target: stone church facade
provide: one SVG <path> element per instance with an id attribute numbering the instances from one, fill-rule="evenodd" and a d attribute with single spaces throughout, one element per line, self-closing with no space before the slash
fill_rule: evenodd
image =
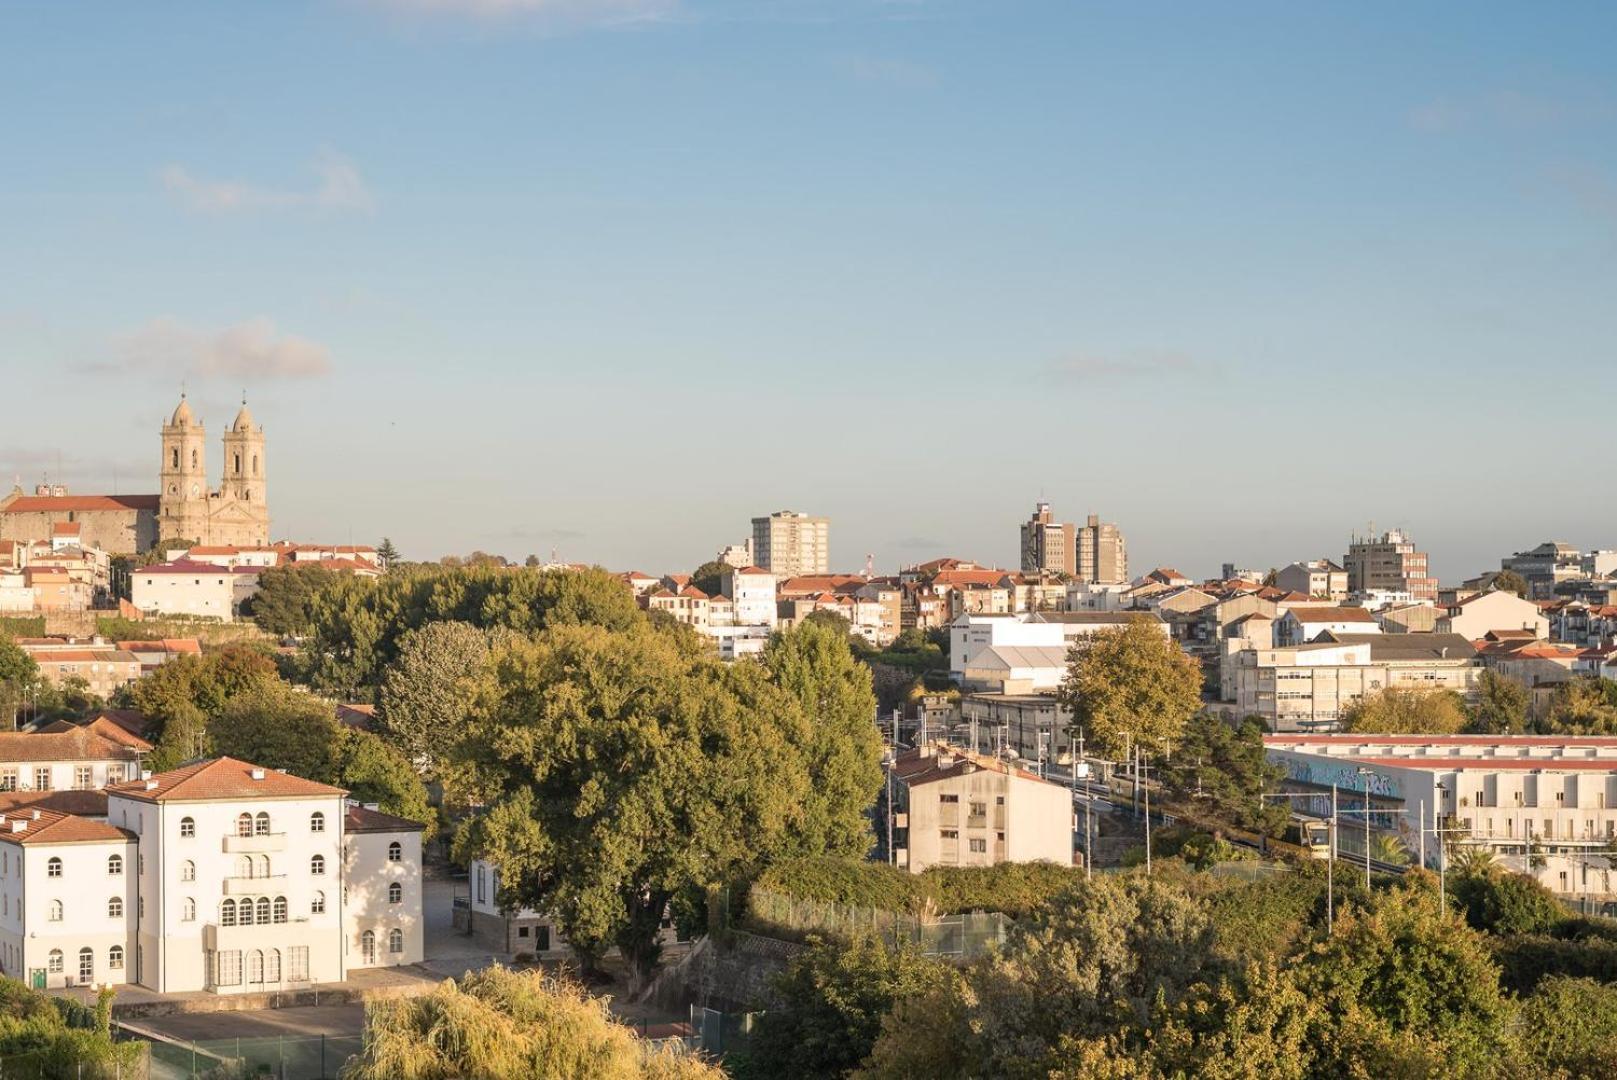
<path id="1" fill-rule="evenodd" d="M 18 487 L 0 500 L 0 538 L 24 541 L 50 540 L 53 524 L 79 522 L 83 543 L 116 554 L 134 554 L 151 549 L 161 541 L 191 541 L 208 545 L 263 546 L 270 544 L 270 517 L 267 503 L 265 441 L 262 427 L 256 424 L 245 403 L 223 435 L 223 476 L 216 490 L 208 486 L 204 427 L 183 397 L 161 432 L 161 454 L 158 495 L 69 495 L 64 488 L 42 486 L 28 496 Z"/>

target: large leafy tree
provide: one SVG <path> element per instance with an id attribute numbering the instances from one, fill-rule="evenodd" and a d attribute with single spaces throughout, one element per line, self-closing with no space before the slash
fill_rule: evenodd
<path id="1" fill-rule="evenodd" d="M 1494 574 L 1489 584 L 1491 589 L 1511 592 L 1520 597 L 1526 597 L 1528 592 L 1528 583 L 1522 575 L 1515 571 L 1506 568 Z"/>
<path id="2" fill-rule="evenodd" d="M 1471 709 L 1466 732 L 1478 734 L 1515 734 L 1525 731 L 1529 706 L 1529 693 L 1521 683 L 1503 676 L 1492 670 L 1485 670 L 1479 679 L 1477 701 Z"/>
<path id="3" fill-rule="evenodd" d="M 1121 627 L 1106 629 L 1077 642 L 1071 650 L 1067 675 L 1059 694 L 1062 704 L 1072 712 L 1074 726 L 1109 754 L 1120 757 L 1134 744 L 1155 752 L 1175 747 L 1187 722 L 1201 707 L 1202 672 L 1193 660 L 1156 625 L 1138 618 Z"/>
<path id="4" fill-rule="evenodd" d="M 276 680 L 260 683 L 233 697 L 207 726 L 215 752 L 322 782 L 334 782 L 339 775 L 339 744 L 344 730 L 335 718 L 333 704 Z"/>
<path id="5" fill-rule="evenodd" d="M 1164 761 L 1159 775 L 1171 796 L 1240 828 L 1251 829 L 1279 836 L 1289 817 L 1289 808 L 1279 801 L 1262 799 L 1263 793 L 1273 792 L 1285 772 L 1267 759 L 1262 741 L 1263 725 L 1253 717 L 1234 725 L 1206 712 L 1196 714 L 1187 724 L 1170 758 Z"/>
<path id="6" fill-rule="evenodd" d="M 458 837 L 457 854 L 487 858 L 500 868 L 500 902 L 508 907 L 535 906 L 552 913 L 586 968 L 610 945 L 617 944 L 637 981 L 649 975 L 659 958 L 660 922 L 671 898 L 692 885 L 714 884 L 780 850 L 795 831 L 805 828 L 811 775 L 797 747 L 806 742 L 805 721 L 794 699 L 770 682 L 760 664 L 720 665 L 683 635 L 667 634 L 643 625 L 616 632 L 597 626 L 560 626 L 529 639 L 511 637 L 494 647 L 493 681 L 445 779 L 449 792 L 488 806 Z"/>
<path id="7" fill-rule="evenodd" d="M 406 633 L 401 640 L 398 656 L 384 674 L 379 695 L 379 722 L 393 743 L 411 759 L 423 761 L 431 767 L 461 735 L 489 658 L 488 635 L 467 622 L 434 621 Z"/>
<path id="8" fill-rule="evenodd" d="M 380 810 L 427 825 L 423 839 L 431 839 L 437 830 L 438 815 L 430 802 L 427 789 L 410 760 L 380 737 L 369 732 L 343 728 L 337 743 L 337 774 L 335 781 L 348 790 L 353 798 L 363 803 L 375 803 Z"/>
<path id="9" fill-rule="evenodd" d="M 207 724 L 234 698 L 248 690 L 279 681 L 273 661 L 263 652 L 244 646 L 229 646 L 204 656 L 184 655 L 173 658 L 135 683 L 128 692 L 131 705 L 155 723 L 157 734 L 155 751 L 147 759 L 152 768 L 162 771 L 213 752 Z"/>
<path id="10" fill-rule="evenodd" d="M 1542 733 L 1572 735 L 1617 735 L 1617 682 L 1596 677 L 1585 677 L 1562 684 L 1555 690 L 1547 715 L 1534 726 Z"/>
<path id="11" fill-rule="evenodd" d="M 33 696 L 37 696 L 44 684 L 37 664 L 29 654 L 7 637 L 0 637 L 0 722 L 11 723 L 16 712 Z"/>
<path id="12" fill-rule="evenodd" d="M 259 576 L 259 589 L 251 600 L 248 613 L 261 628 L 275 635 L 299 634 L 308 630 L 312 622 L 312 608 L 315 598 L 338 578 L 338 572 L 315 563 L 290 563 L 265 569 Z"/>
<path id="13" fill-rule="evenodd" d="M 1397 734 L 1456 734 L 1466 727 L 1468 720 L 1463 699 L 1452 691 L 1389 687 L 1358 699 L 1345 711 L 1342 719 L 1344 730 L 1357 733 Z"/>
<path id="14" fill-rule="evenodd" d="M 882 783 L 880 734 L 876 726 L 876 702 L 869 668 L 854 659 L 846 632 L 812 619 L 799 626 L 772 636 L 762 655 L 763 664 L 774 684 L 793 696 L 807 721 L 806 726 L 787 725 L 782 735 L 801 738 L 795 748 L 803 755 L 813 779 L 793 845 L 798 854 L 866 855 L 874 842 L 868 812 Z"/>
<path id="15" fill-rule="evenodd" d="M 728 564 L 715 560 L 710 560 L 693 570 L 690 584 L 695 588 L 711 596 L 721 592 L 724 575 L 732 569 Z"/>

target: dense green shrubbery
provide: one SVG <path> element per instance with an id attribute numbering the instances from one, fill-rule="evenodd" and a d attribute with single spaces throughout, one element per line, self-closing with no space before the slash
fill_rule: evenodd
<path id="1" fill-rule="evenodd" d="M 1021 918 L 1082 878 L 1082 870 L 1050 863 L 1005 863 L 990 867 L 935 867 L 915 876 L 886 864 L 852 859 L 802 858 L 781 861 L 764 870 L 753 886 L 799 899 L 835 903 L 898 913 L 928 912 L 950 914 L 974 911 L 999 911 L 1012 918 Z"/>
<path id="2" fill-rule="evenodd" d="M 98 1078 L 137 1074 L 146 1048 L 141 1042 L 114 1043 L 109 1030 L 111 991 L 106 990 L 95 1008 L 36 992 L 18 980 L 0 977 L 0 1061 L 5 1075 Z"/>
<path id="3" fill-rule="evenodd" d="M 1508 989 L 1521 993 L 1529 993 L 1543 981 L 1553 976 L 1592 978 L 1605 983 L 1617 982 L 1617 940 L 1600 937 L 1565 939 L 1543 934 L 1501 936 L 1490 940 L 1496 961 L 1502 969 L 1501 982 Z"/>

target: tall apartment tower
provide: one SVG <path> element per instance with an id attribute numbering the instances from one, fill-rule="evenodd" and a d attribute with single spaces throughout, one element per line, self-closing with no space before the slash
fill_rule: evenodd
<path id="1" fill-rule="evenodd" d="M 799 512 L 784 510 L 767 516 L 752 519 L 752 555 L 759 567 L 769 571 L 779 578 L 811 574 L 823 574 L 829 572 L 829 522 L 827 518 L 810 516 Z"/>
<path id="2" fill-rule="evenodd" d="M 1115 523 L 1102 523 L 1096 515 L 1090 514 L 1085 525 L 1076 532 L 1076 571 L 1074 576 L 1081 582 L 1093 584 L 1118 585 L 1129 583 L 1125 538 Z"/>
<path id="3" fill-rule="evenodd" d="M 1021 570 L 1025 573 L 1057 572 L 1076 576 L 1076 531 L 1073 523 L 1058 523 L 1053 520 L 1050 503 L 1039 501 L 1030 519 L 1021 525 Z"/>
<path id="4" fill-rule="evenodd" d="M 1416 600 L 1437 600 L 1438 580 L 1429 574 L 1429 561 L 1427 553 L 1416 550 L 1414 543 L 1399 530 L 1389 530 L 1380 536 L 1352 537 L 1344 562 L 1348 577 L 1348 591 L 1355 593 L 1378 590 L 1409 593 Z"/>

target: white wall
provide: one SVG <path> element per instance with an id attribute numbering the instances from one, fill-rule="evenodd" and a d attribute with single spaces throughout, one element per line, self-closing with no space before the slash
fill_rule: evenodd
<path id="1" fill-rule="evenodd" d="M 349 969 L 419 963 L 424 957 L 424 933 L 420 830 L 350 833 L 346 839 L 348 891 L 344 928 Z M 366 960 L 363 935 L 368 931 L 374 935 L 375 959 Z M 391 932 L 396 929 L 403 931 L 402 952 L 391 951 Z M 391 902 L 389 886 L 396 883 L 400 886 L 400 902 Z M 399 844 L 400 859 L 394 862 L 388 858 L 390 845 Z"/>
<path id="2" fill-rule="evenodd" d="M 47 987 L 80 985 L 80 949 L 91 948 L 93 957 L 92 983 L 134 981 L 135 949 L 131 927 L 137 914 L 136 846 L 123 840 L 69 844 L 21 844 L 0 842 L 0 955 L 6 974 L 33 983 L 32 972 L 45 971 Z M 110 967 L 110 951 L 115 945 L 124 949 L 122 970 Z M 62 972 L 49 972 L 51 951 L 62 951 Z M 109 915 L 111 898 L 119 897 L 125 906 L 122 918 Z M 122 873 L 109 874 L 109 857 L 115 854 L 122 858 Z M 48 864 L 53 857 L 62 860 L 61 877 L 50 877 Z M 61 904 L 62 919 L 53 921 L 51 915 L 55 903 Z"/>
<path id="3" fill-rule="evenodd" d="M 958 679 L 964 675 L 967 661 L 983 648 L 991 646 L 1064 646 L 1065 640 L 1062 625 L 1057 623 L 1031 623 L 1014 616 L 990 616 L 962 615 L 950 624 L 950 653 L 951 673 Z"/>

